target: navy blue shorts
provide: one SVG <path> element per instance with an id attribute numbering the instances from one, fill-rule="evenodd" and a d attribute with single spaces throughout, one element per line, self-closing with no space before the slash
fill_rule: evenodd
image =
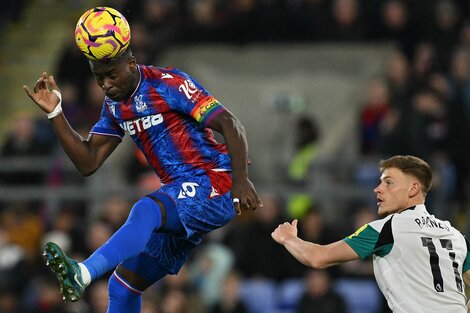
<path id="1" fill-rule="evenodd" d="M 153 268 L 163 268 L 169 274 L 176 274 L 188 258 L 191 252 L 201 241 L 206 234 L 228 223 L 236 215 L 230 193 L 231 179 L 229 172 L 214 172 L 204 175 L 196 175 L 189 178 L 174 181 L 163 186 L 149 196 L 156 198 L 165 197 L 173 201 L 175 205 L 165 205 L 167 210 L 176 210 L 182 225 L 184 229 L 179 233 L 162 229 L 154 231 L 143 252 L 138 256 L 122 263 L 122 266 L 138 274 L 150 283 L 160 279 L 159 274 L 152 271 Z M 166 212 L 167 215 L 175 212 Z"/>

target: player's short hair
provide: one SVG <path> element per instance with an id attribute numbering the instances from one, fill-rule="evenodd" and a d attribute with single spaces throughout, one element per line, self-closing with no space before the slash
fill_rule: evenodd
<path id="1" fill-rule="evenodd" d="M 385 160 L 380 161 L 380 171 L 382 172 L 388 168 L 396 168 L 401 170 L 405 174 L 410 175 L 418 179 L 421 184 L 421 190 L 425 196 L 431 187 L 432 183 L 432 170 L 428 163 L 418 157 L 406 155 L 406 156 L 401 155 L 397 155 Z"/>
<path id="2" fill-rule="evenodd" d="M 133 56 L 133 54 L 130 46 L 121 54 L 113 58 L 101 60 L 94 61 L 92 60 L 88 60 L 91 62 L 97 62 L 111 65 L 116 64 L 124 60 L 129 60 L 129 58 Z"/>

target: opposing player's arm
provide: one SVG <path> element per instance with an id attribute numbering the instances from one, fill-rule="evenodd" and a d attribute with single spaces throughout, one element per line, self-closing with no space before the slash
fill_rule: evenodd
<path id="1" fill-rule="evenodd" d="M 353 260 L 359 259 L 359 255 L 345 242 L 342 240 L 326 245 L 322 245 L 302 240 L 297 235 L 297 220 L 295 220 L 291 223 L 287 222 L 278 226 L 272 233 L 272 238 L 277 242 L 285 247 L 298 261 L 307 266 L 318 269 L 326 268 L 338 264 Z"/>
<path id="2" fill-rule="evenodd" d="M 464 272 L 463 275 L 464 282 L 466 286 L 470 286 L 470 270 L 468 270 Z M 470 299 L 467 303 L 467 312 L 470 313 Z"/>
<path id="3" fill-rule="evenodd" d="M 248 177 L 248 148 L 245 130 L 239 119 L 230 112 L 225 109 L 209 122 L 208 126 L 223 135 L 232 163 L 232 188 L 231 192 L 233 197 L 239 198 L 241 207 L 246 208 L 256 209 L 262 205 L 261 201 L 253 185 Z M 236 203 L 236 208 L 239 213 L 239 208 Z"/>
<path id="4" fill-rule="evenodd" d="M 63 114 L 59 113 L 50 119 L 61 144 L 69 157 L 79 171 L 85 176 L 91 175 L 98 169 L 117 146 L 121 142 L 120 138 L 108 136 L 99 136 L 95 135 L 91 136 L 86 140 L 72 128 Z M 28 95 L 44 112 L 49 113 L 53 112 L 59 104 L 59 99 L 56 94 L 49 90 L 49 86 L 53 90 L 59 90 L 53 77 L 43 73 L 35 84 L 32 92 L 27 85 L 23 86 Z"/>

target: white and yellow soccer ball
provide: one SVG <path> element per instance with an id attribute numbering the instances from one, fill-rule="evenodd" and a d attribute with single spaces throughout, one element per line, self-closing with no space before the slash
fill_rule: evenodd
<path id="1" fill-rule="evenodd" d="M 75 31 L 75 40 L 77 45 L 84 55 L 91 60 L 96 61 L 105 61 L 119 56 L 123 54 L 129 46 L 131 35 L 129 24 L 126 19 L 121 13 L 114 9 L 109 7 L 95 7 L 85 12 L 80 18 L 77 23 Z"/>

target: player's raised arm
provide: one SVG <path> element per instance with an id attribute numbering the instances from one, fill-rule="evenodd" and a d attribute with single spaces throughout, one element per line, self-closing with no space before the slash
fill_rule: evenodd
<path id="1" fill-rule="evenodd" d="M 255 210 L 263 205 L 257 193 L 253 184 L 250 180 L 248 174 L 248 148 L 245 130 L 238 118 L 228 111 L 224 111 L 216 116 L 209 124 L 208 126 L 222 134 L 230 156 L 232 164 L 232 185 L 231 192 L 233 199 L 238 198 L 240 203 L 234 202 L 238 214 L 240 214 L 240 208 Z"/>
<path id="2" fill-rule="evenodd" d="M 47 115 L 53 126 L 62 146 L 69 157 L 74 164 L 81 173 L 86 176 L 90 175 L 97 170 L 116 147 L 120 143 L 120 139 L 107 136 L 92 136 L 87 139 L 85 139 L 72 129 L 62 112 L 61 105 L 61 96 L 60 91 L 53 77 L 44 72 L 41 75 L 31 91 L 29 87 L 25 84 L 23 87 L 28 95 Z"/>
<path id="3" fill-rule="evenodd" d="M 297 225 L 298 221 L 296 219 L 291 223 L 286 222 L 280 225 L 272 232 L 272 238 L 277 242 L 282 245 L 300 262 L 305 265 L 313 268 L 320 269 L 357 259 L 359 259 L 359 255 L 346 243 L 342 240 L 326 245 L 321 245 L 300 239 L 297 235 Z"/>

